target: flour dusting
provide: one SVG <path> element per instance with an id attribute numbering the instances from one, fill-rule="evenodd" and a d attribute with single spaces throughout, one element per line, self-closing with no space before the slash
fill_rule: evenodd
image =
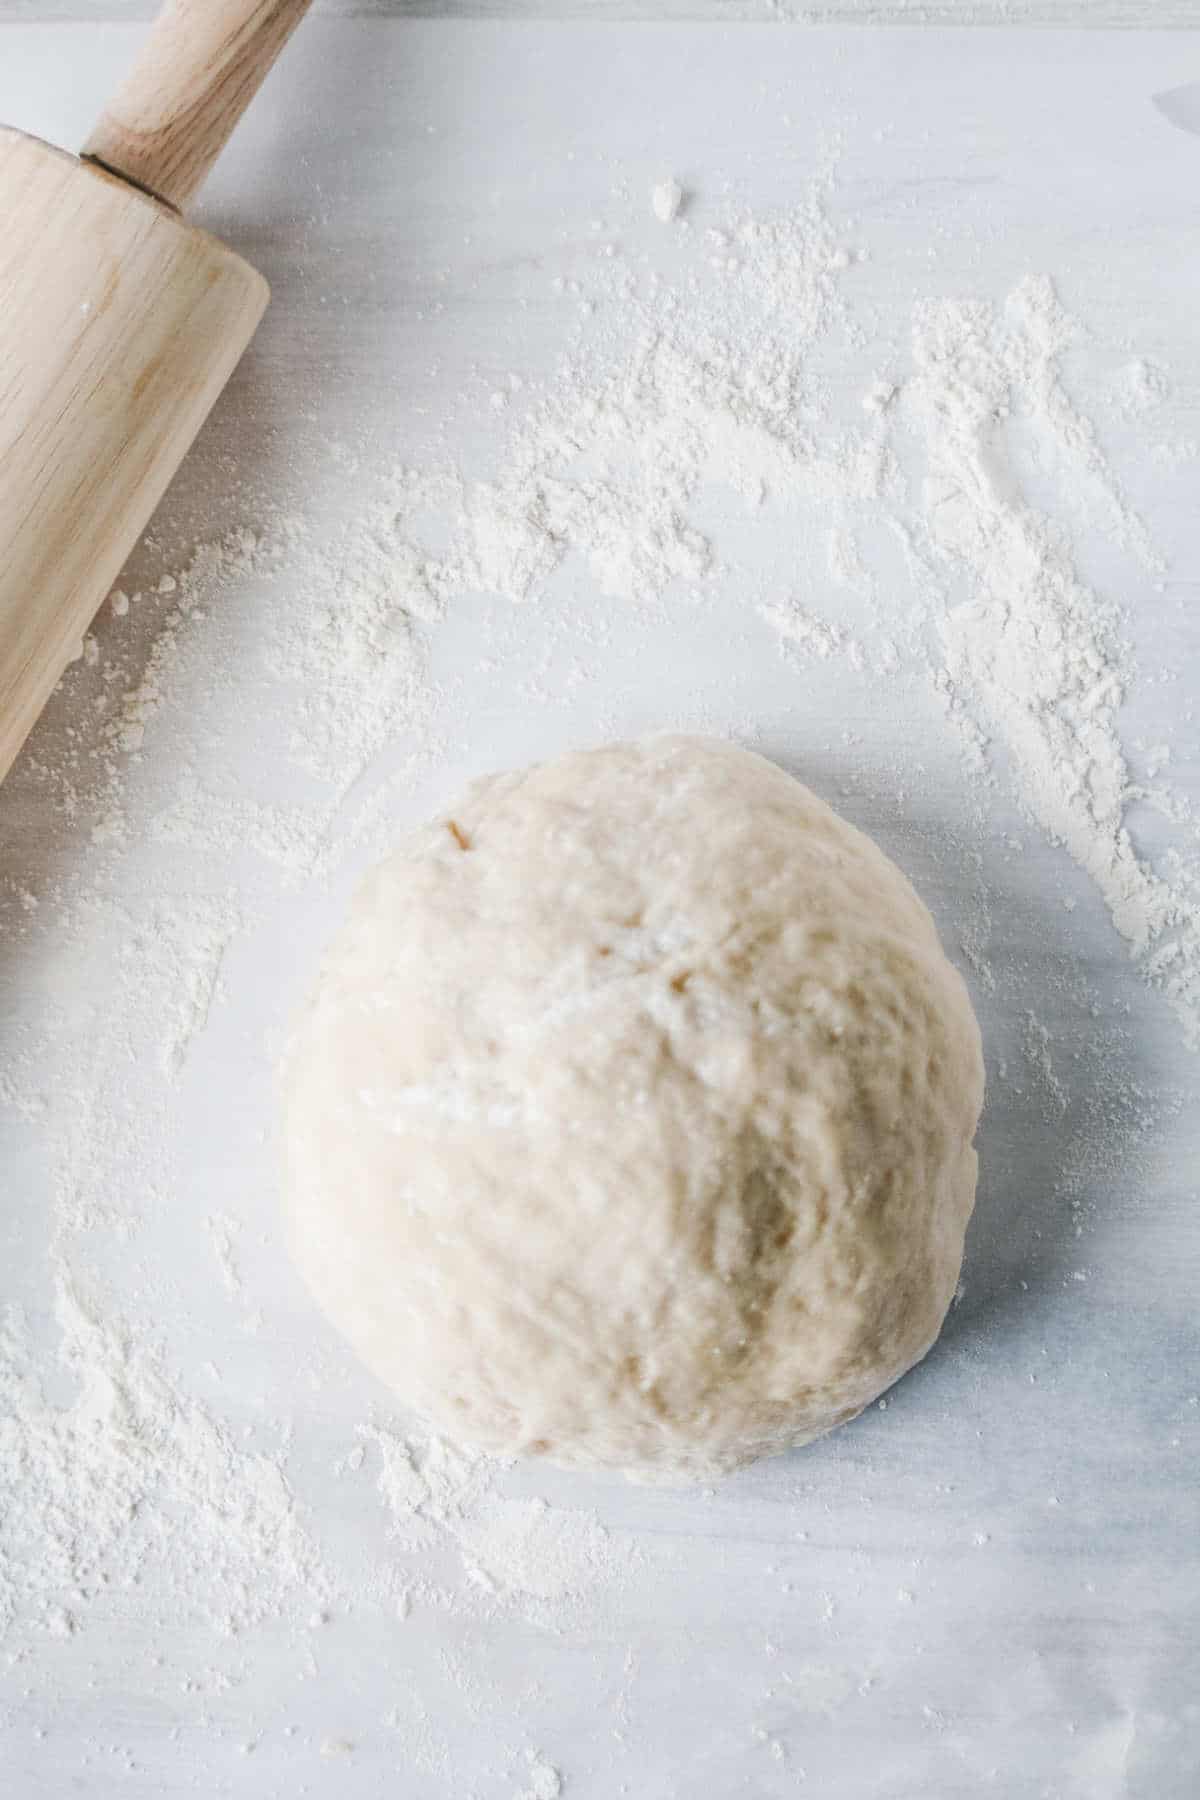
<path id="1" fill-rule="evenodd" d="M 571 1652 L 625 1629 L 644 1591 L 715 1633 L 648 1515 L 638 1538 L 610 1525 L 601 1488 L 579 1505 L 525 1491 L 519 1472 L 379 1413 L 379 1395 L 316 1332 L 304 1298 L 286 1285 L 263 1128 L 294 967 L 313 953 L 349 880 L 393 838 L 428 774 L 464 758 L 463 671 L 443 654 L 448 626 L 472 618 L 498 716 L 569 704 L 589 689 L 592 648 L 625 643 L 636 665 L 644 620 L 668 620 L 682 649 L 695 620 L 718 614 L 733 646 L 761 638 L 792 684 L 799 719 L 818 683 L 849 671 L 856 697 L 840 738 L 847 771 L 878 721 L 923 704 L 943 732 L 980 844 L 932 836 L 930 855 L 962 889 L 957 941 L 984 995 L 1015 1008 L 1014 1038 L 991 1071 L 997 1094 L 1034 1093 L 1024 1118 L 1065 1144 L 1037 1206 L 1066 1212 L 1073 1243 L 1101 1228 L 1086 1197 L 1151 1145 L 1172 1101 L 1141 1085 L 1124 1011 L 1104 1016 L 1087 982 L 1028 1001 L 1003 955 L 1003 904 L 981 873 L 994 803 L 1062 853 L 1063 889 L 1045 902 L 1066 933 L 1091 884 L 1139 975 L 1168 1002 L 1184 1042 L 1200 1045 L 1200 885 L 1195 822 L 1171 781 L 1173 743 L 1131 744 L 1123 716 L 1146 682 L 1132 644 L 1128 597 L 1164 579 L 1164 562 L 1073 390 L 1069 365 L 1079 332 L 1044 273 L 994 292 L 918 293 L 886 332 L 856 283 L 873 256 L 868 224 L 844 216 L 832 178 L 771 213 L 689 181 L 640 175 L 586 270 L 546 273 L 541 301 L 560 339 L 553 368 L 473 375 L 452 424 L 426 432 L 398 414 L 395 443 L 364 447 L 334 526 L 295 507 L 248 504 L 246 522 L 117 588 L 1 796 L 1 1125 L 31 1211 L 13 1224 L 13 1265 L 29 1272 L 0 1329 L 0 1631 L 13 1673 L 113 1641 L 150 1706 L 189 1693 L 210 1725 L 267 1640 L 287 1643 L 286 1698 L 239 1747 L 262 1759 L 290 1731 L 348 1779 L 378 1725 L 405 1747 L 395 1792 L 452 1779 L 447 1734 L 413 1689 L 397 1639 L 420 1631 L 444 1693 L 510 1747 L 455 1791 L 549 1800 L 576 1790 L 574 1768 L 508 1729 L 536 1691 L 542 1640 Z M 782 1761 L 788 1706 L 831 1717 L 902 1675 L 838 1661 L 844 1615 L 813 1578 L 801 1542 L 815 1532 L 853 1612 L 877 1575 L 852 1549 L 873 1441 L 865 1419 L 822 1513 L 794 1469 L 781 1502 L 807 1519 L 779 1592 L 803 1595 L 822 1648 L 773 1678 L 747 1745 Z M 1103 406 L 1168 474 L 1195 462 L 1197 443 L 1171 428 L 1171 372 L 1123 346 Z M 374 1632 L 395 1696 L 381 1720 L 324 1719 L 319 1697 L 348 1613 Z M 691 1570 L 719 1565 L 732 1590 L 760 1549 L 734 1492 L 723 1538 L 698 1531 Z M 1096 1015 L 1089 1105 L 1080 1106 L 1053 1027 L 1054 1008 Z M 508 1618 L 530 1666 L 489 1667 L 482 1629 Z M 245 1098 L 213 1105 L 213 1045 L 250 1071 Z M 637 1676 L 633 1650 L 605 1702 L 618 1757 Z M 532 619 L 545 639 L 545 666 L 506 662 L 507 634 Z M 900 762 L 882 782 L 898 811 L 924 793 L 925 769 Z M 237 983 L 250 971 L 272 997 L 270 1021 L 244 1024 Z M 904 1571 L 898 1660 L 926 1589 Z M 199 1195 L 178 1146 L 204 1143 L 213 1191 Z M 145 1645 L 184 1631 L 186 1663 L 159 1669 Z M 1085 552 L 1094 537 L 1110 548 L 1121 582 L 1092 578 Z M 1084 1307 L 1092 1286 L 1083 1258 L 1054 1277 Z M 635 1792 L 644 1774 L 627 1768 L 588 1791 Z M 237 1381 L 224 1381 L 225 1328 L 240 1332 Z M 1024 1406 L 1044 1371 L 1022 1371 Z"/>
<path id="2" fill-rule="evenodd" d="M 1125 821 L 1133 784 L 1119 725 L 1120 708 L 1136 672 L 1119 609 L 1080 579 L 1064 528 L 1027 501 L 1011 440 L 1018 426 L 1033 424 L 1054 449 L 1070 453 L 1083 496 L 1100 503 L 1107 528 L 1154 572 L 1161 566 L 1141 523 L 1120 494 L 1089 424 L 1074 411 L 1062 385 L 1057 365 L 1075 330 L 1046 279 L 1030 279 L 1011 295 L 1004 315 L 982 302 L 925 304 L 914 317 L 914 375 L 903 396 L 927 455 L 921 530 L 932 575 L 923 592 L 937 638 L 931 670 L 974 750 L 994 743 L 1027 811 L 1096 883 L 1118 930 L 1149 980 L 1166 992 L 1191 1046 L 1200 1041 L 1200 864 L 1172 857 L 1167 875 L 1138 855 Z"/>
<path id="3" fill-rule="evenodd" d="M 19 1315 L 10 1315 L 0 1340 L 0 1380 L 5 1421 L 0 1436 L 0 1477 L 8 1502 L 0 1513 L 0 1625 L 39 1626 L 53 1636 L 73 1635 L 95 1610 L 103 1616 L 151 1565 L 158 1579 L 158 1623 L 185 1616 L 223 1635 L 237 1634 L 308 1603 L 300 1597 L 329 1592 L 329 1578 L 298 1514 L 279 1454 L 242 1448 L 211 1410 L 181 1393 L 126 1325 L 85 1294 L 79 1281 L 64 1273 L 57 1284 L 58 1363 L 71 1392 L 64 1404 L 46 1403 L 40 1370 Z"/>

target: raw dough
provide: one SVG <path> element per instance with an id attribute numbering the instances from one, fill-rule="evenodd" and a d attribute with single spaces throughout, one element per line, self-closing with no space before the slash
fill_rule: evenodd
<path id="1" fill-rule="evenodd" d="M 317 1299 L 372 1369 L 440 1428 L 485 1448 L 654 1477 L 701 1478 L 809 1439 L 851 1418 L 929 1349 L 954 1292 L 977 1173 L 973 1139 L 984 1085 L 979 1033 L 963 983 L 942 953 L 930 915 L 884 853 L 793 778 L 759 757 L 719 741 L 663 736 L 578 754 L 475 784 L 452 812 L 420 831 L 365 881 L 290 1044 L 284 1070 L 287 1194 L 295 1256 Z"/>

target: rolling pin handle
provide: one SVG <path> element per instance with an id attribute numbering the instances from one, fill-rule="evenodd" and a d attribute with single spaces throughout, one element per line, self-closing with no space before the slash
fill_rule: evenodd
<path id="1" fill-rule="evenodd" d="M 167 0 L 126 80 L 102 114 L 83 148 L 82 155 L 180 212 L 195 195 L 251 100 L 310 4 L 310 0 Z"/>

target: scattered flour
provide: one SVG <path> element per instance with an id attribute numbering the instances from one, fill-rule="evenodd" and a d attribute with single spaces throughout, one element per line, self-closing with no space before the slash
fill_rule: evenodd
<path id="1" fill-rule="evenodd" d="M 638 1563 L 636 1548 L 625 1538 L 612 1536 L 590 1513 L 550 1505 L 541 1498 L 519 1499 L 497 1490 L 504 1465 L 492 1457 L 451 1443 L 435 1435 L 408 1435 L 372 1425 L 362 1428 L 362 1438 L 376 1447 L 380 1458 L 377 1489 L 390 1517 L 392 1537 L 407 1547 L 418 1551 L 439 1538 L 455 1545 L 468 1583 L 485 1595 L 510 1606 L 550 1628 L 559 1629 L 585 1605 L 613 1598 Z"/>
<path id="2" fill-rule="evenodd" d="M 1171 394 L 1171 382 L 1166 370 L 1151 359 L 1135 358 L 1120 369 L 1113 383 L 1113 397 L 1118 410 L 1131 417 L 1139 417 L 1162 405 Z"/>
<path id="3" fill-rule="evenodd" d="M 1073 328 L 1045 278 L 1027 279 L 999 306 L 976 296 L 915 304 L 909 353 L 881 354 L 855 315 L 851 284 L 868 248 L 831 224 L 821 187 L 789 213 L 758 218 L 731 205 L 702 233 L 689 212 L 670 241 L 684 268 L 671 282 L 614 253 L 583 290 L 555 289 L 579 321 L 555 376 L 485 399 L 493 457 L 469 477 L 437 456 L 363 476 L 350 517 L 330 536 L 272 509 L 112 601 L 0 800 L 6 840 L 18 846 L 0 882 L 0 924 L 43 989 L 9 1014 L 45 1018 L 45 1028 L 5 1029 L 0 1111 L 16 1137 L 51 1136 L 54 1205 L 46 1274 L 54 1328 L 11 1309 L 0 1335 L 0 1628 L 19 1652 L 126 1618 L 184 1617 L 220 1640 L 278 1626 L 320 1638 L 333 1608 L 386 1608 L 393 1624 L 422 1607 L 469 1623 L 500 1607 L 549 1632 L 600 1614 L 634 1586 L 643 1553 L 589 1512 L 507 1492 L 503 1467 L 425 1434 L 365 1423 L 343 1467 L 374 1507 L 385 1550 L 360 1577 L 304 1523 L 305 1473 L 285 1418 L 267 1416 L 251 1449 L 158 1340 L 160 1296 L 148 1282 L 135 1310 L 107 1289 L 100 1241 L 132 1242 L 178 1201 L 179 1175 L 168 1155 L 198 1041 L 226 1002 L 222 969 L 283 891 L 313 894 L 389 832 L 394 802 L 438 753 L 439 687 L 431 675 L 440 624 L 456 606 L 543 607 L 548 622 L 564 580 L 608 601 L 607 624 L 732 593 L 797 673 L 843 658 L 869 684 L 911 672 L 940 698 L 979 790 L 1006 783 L 1031 823 L 1087 872 L 1146 979 L 1165 993 L 1190 1043 L 1200 1041 L 1200 904 L 1187 811 L 1165 784 L 1169 744 L 1147 762 L 1177 842 L 1156 857 L 1137 848 L 1126 818 L 1135 790 L 1120 712 L 1139 677 L 1120 605 L 1083 579 L 1072 533 L 1080 518 L 1100 527 L 1140 580 L 1162 574 L 1159 558 L 1061 375 Z M 735 528 L 773 512 L 814 529 L 819 582 L 801 553 L 779 584 L 741 583 Z M 240 1301 L 254 1284 L 235 1175 L 206 1208 L 214 1276 Z M 1047 1026 L 1030 1014 L 1018 1049 L 1049 1121 L 1062 1121 L 1069 1089 Z M 1115 406 L 1135 423 L 1167 397 L 1165 373 L 1138 360 L 1113 385 Z M 910 589 L 883 601 L 872 554 L 881 532 L 902 546 Z M 532 1750 L 517 1777 L 519 1800 L 552 1800 L 566 1789 L 558 1769 Z M 998 986 L 986 893 L 964 943 L 982 985 Z M 221 755 L 230 715 L 263 721 L 262 759 Z M 246 656 L 230 600 L 252 593 L 267 623 Z M 834 361 L 863 405 L 835 424 L 827 371 Z M 105 1005 L 81 1011 L 79 970 L 108 970 Z M 1081 1233 L 1086 1170 L 1069 1163 L 1060 1185 Z M 651 190 L 654 216 L 672 222 L 685 199 L 674 177 Z M 348 1756 L 356 1739 L 316 1734 L 321 1755 Z M 1112 1113 L 1122 1144 L 1138 1132 L 1133 1103 Z M 1187 443 L 1159 447 L 1172 468 L 1197 454 Z M 435 1743 L 429 1722 L 404 1712 L 405 1732 Z M 1052 477 L 1067 498 L 1052 511 L 1037 500 Z"/>
<path id="4" fill-rule="evenodd" d="M 794 596 L 783 600 L 765 600 L 758 607 L 760 615 L 777 633 L 787 649 L 798 653 L 803 658 L 826 660 L 836 653 L 846 654 L 855 667 L 862 668 L 866 656 L 860 642 L 835 621 L 823 619 L 804 607 Z"/>
<path id="5" fill-rule="evenodd" d="M 160 1624 L 183 1614 L 229 1636 L 301 1607 L 328 1593 L 330 1578 L 300 1521 L 279 1453 L 248 1451 L 234 1443 L 232 1432 L 195 1399 L 185 1397 L 125 1323 L 65 1272 L 57 1280 L 58 1366 L 70 1394 L 61 1404 L 47 1399 L 43 1389 L 50 1373 L 35 1359 L 20 1315 L 11 1311 L 0 1335 L 0 1487 L 7 1500 L 0 1512 L 0 1626 L 39 1626 L 53 1636 L 74 1635 L 94 1609 L 103 1619 L 154 1564 Z"/>
<path id="6" fill-rule="evenodd" d="M 343 530 L 331 547 L 306 545 L 293 556 L 288 571 L 290 606 L 277 610 L 266 672 L 285 686 L 292 725 L 289 747 L 297 764 L 343 795 L 384 748 L 405 733 L 418 737 L 427 731 L 434 692 L 427 676 L 427 638 L 421 630 L 437 623 L 451 594 L 463 586 L 461 575 L 411 543 L 404 532 L 406 508 L 414 503 L 426 507 L 446 498 L 437 481 L 426 478 L 418 488 L 401 473 L 385 484 L 385 496 Z"/>
<path id="7" fill-rule="evenodd" d="M 178 575 L 165 575 L 156 588 L 159 596 L 170 596 L 171 602 L 139 680 L 122 694 L 114 710 L 110 708 L 101 730 L 101 741 L 107 748 L 128 754 L 142 750 L 147 729 L 167 698 L 180 671 L 181 638 L 191 617 L 204 618 L 203 605 L 211 603 L 226 585 L 247 578 L 259 566 L 265 550 L 259 535 L 243 528 L 220 541 L 201 545 Z M 111 602 L 115 614 L 128 612 L 129 600 L 119 590 Z"/>
<path id="8" fill-rule="evenodd" d="M 1006 760 L 1026 812 L 1091 876 L 1146 978 L 1166 992 L 1190 1045 L 1200 1043 L 1200 888 L 1195 867 L 1171 857 L 1169 876 L 1139 856 L 1125 822 L 1132 784 L 1118 716 L 1135 671 L 1118 610 L 1080 579 L 1063 529 L 1026 500 L 1011 435 L 1020 424 L 1032 423 L 1053 446 L 1070 454 L 1081 490 L 1099 500 L 1111 533 L 1156 573 L 1160 566 L 1138 519 L 1123 500 L 1090 427 L 1072 408 L 1058 375 L 1058 359 L 1074 333 L 1048 281 L 1031 278 L 1015 291 L 1003 316 L 985 302 L 931 303 L 918 307 L 914 323 L 914 374 L 902 400 L 927 458 L 920 529 L 930 575 L 921 588 L 936 639 L 930 672 L 977 757 L 990 745 Z"/>
<path id="9" fill-rule="evenodd" d="M 145 917 L 133 920 L 120 945 L 128 991 L 152 986 L 170 996 L 170 1007 L 162 1021 L 160 1052 L 162 1069 L 170 1080 L 178 1079 L 191 1044 L 205 1027 L 214 1004 L 225 996 L 220 971 L 225 951 L 244 923 L 237 905 L 203 899 L 192 901 L 155 900 Z"/>
<path id="10" fill-rule="evenodd" d="M 674 177 L 669 176 L 654 185 L 651 191 L 651 205 L 655 216 L 661 223 L 669 223 L 676 218 L 680 210 L 684 196 L 682 187 Z"/>
<path id="11" fill-rule="evenodd" d="M 565 1791 L 560 1771 L 546 1760 L 540 1752 L 532 1751 L 527 1753 L 526 1785 L 514 1796 L 514 1800 L 556 1800 Z"/>

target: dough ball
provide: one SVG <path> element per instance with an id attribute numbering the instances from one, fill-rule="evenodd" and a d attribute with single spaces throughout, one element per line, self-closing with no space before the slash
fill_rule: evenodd
<path id="1" fill-rule="evenodd" d="M 284 1059 L 286 1186 L 295 1256 L 318 1301 L 372 1369 L 438 1428 L 489 1450 L 655 1478 L 702 1478 L 811 1439 L 852 1417 L 929 1350 L 954 1292 L 976 1180 L 975 1132 L 984 1084 L 979 1033 L 965 989 L 908 881 L 870 840 L 777 766 L 725 742 L 659 737 L 578 754 L 476 783 L 452 811 L 415 834 L 364 882 Z"/>

